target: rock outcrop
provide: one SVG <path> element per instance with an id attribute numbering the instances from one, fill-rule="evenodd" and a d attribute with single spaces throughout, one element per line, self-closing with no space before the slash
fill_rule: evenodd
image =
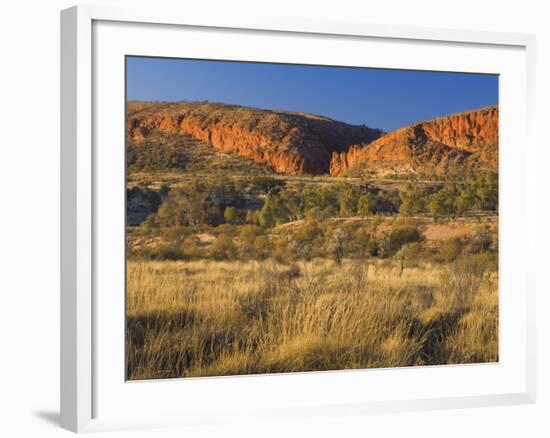
<path id="1" fill-rule="evenodd" d="M 441 174 L 453 166 L 473 163 L 484 168 L 496 169 L 498 165 L 498 107 L 488 107 L 478 110 L 456 114 L 418 123 L 389 133 L 370 143 L 351 146 L 348 151 L 333 154 L 330 166 L 330 175 L 339 176 L 352 173 L 356 171 L 381 176 L 388 174 L 428 171 Z"/>
<path id="2" fill-rule="evenodd" d="M 219 151 L 236 153 L 268 166 L 278 173 L 296 174 L 300 173 L 321 174 L 329 172 L 330 161 L 333 154 L 347 151 L 351 144 L 366 144 L 382 135 L 382 131 L 364 126 L 357 126 L 310 114 L 255 109 L 231 105 L 207 103 L 156 103 L 130 102 L 128 106 L 127 119 L 127 136 L 129 141 L 140 142 L 154 133 L 180 133 L 189 135 L 198 140 L 207 142 Z"/>

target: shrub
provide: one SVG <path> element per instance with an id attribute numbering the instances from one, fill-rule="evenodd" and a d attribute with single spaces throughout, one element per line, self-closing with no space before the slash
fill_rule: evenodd
<path id="1" fill-rule="evenodd" d="M 439 250 L 440 257 L 442 261 L 447 263 L 455 261 L 462 253 L 465 246 L 465 242 L 460 238 L 453 238 L 447 240 L 440 243 Z"/>
<path id="2" fill-rule="evenodd" d="M 289 241 L 285 236 L 281 236 L 273 242 L 273 246 L 272 255 L 277 262 L 283 263 L 287 263 L 295 259 L 291 248 L 289 248 Z"/>
<path id="3" fill-rule="evenodd" d="M 148 234 L 158 230 L 159 226 L 159 225 L 156 219 L 156 214 L 152 214 L 154 213 L 148 215 L 144 222 L 140 225 L 141 231 L 142 231 L 146 234 Z"/>
<path id="4" fill-rule="evenodd" d="M 232 259 L 236 258 L 237 254 L 237 249 L 233 242 L 232 238 L 224 234 L 220 234 L 212 244 L 209 248 L 209 256 L 217 260 L 223 260 Z"/>
<path id="5" fill-rule="evenodd" d="M 247 210 L 245 219 L 246 223 L 256 225 L 259 223 L 258 213 L 257 211 Z"/>
<path id="6" fill-rule="evenodd" d="M 361 195 L 358 199 L 357 206 L 357 214 L 360 216 L 364 217 L 369 215 L 373 212 L 372 211 L 373 204 L 372 195 L 369 193 Z"/>
<path id="7" fill-rule="evenodd" d="M 401 226 L 383 234 L 379 242 L 380 256 L 385 257 L 395 254 L 400 248 L 409 243 L 415 242 L 419 242 L 423 240 L 423 235 L 417 227 L 411 226 Z"/>
<path id="8" fill-rule="evenodd" d="M 169 242 L 176 243 L 180 243 L 190 233 L 189 228 L 181 226 L 175 226 L 171 227 L 162 228 L 160 234 L 163 240 Z"/>
<path id="9" fill-rule="evenodd" d="M 259 235 L 255 237 L 254 242 L 254 253 L 255 257 L 262 260 L 270 256 L 272 251 L 272 247 L 270 239 L 266 236 Z"/>
<path id="10" fill-rule="evenodd" d="M 322 232 L 318 225 L 317 221 L 308 221 L 298 229 L 294 236 L 297 241 L 303 243 L 309 243 L 316 239 Z"/>
<path id="11" fill-rule="evenodd" d="M 151 258 L 158 260 L 181 260 L 185 259 L 185 255 L 181 248 L 177 246 L 173 245 L 161 245 L 151 253 Z"/>
<path id="12" fill-rule="evenodd" d="M 342 228 L 337 228 L 331 237 L 330 242 L 329 240 L 327 251 L 328 249 L 329 254 L 336 263 L 339 264 L 341 263 L 342 259 L 347 253 L 350 239 L 349 236 Z"/>
<path id="13" fill-rule="evenodd" d="M 318 220 L 326 219 L 324 211 L 319 207 L 312 207 L 305 212 L 305 218 L 308 220 L 316 221 Z"/>
<path id="14" fill-rule="evenodd" d="M 375 255 L 378 249 L 377 247 L 377 243 L 370 232 L 365 227 L 361 227 L 355 230 L 353 241 L 354 247 L 353 251 L 360 259 L 368 255 Z"/>
<path id="15" fill-rule="evenodd" d="M 244 216 L 242 212 L 231 206 L 229 206 L 225 208 L 224 213 L 224 219 L 227 223 L 234 224 L 239 224 L 243 223 L 245 218 L 242 216 Z"/>
<path id="16" fill-rule="evenodd" d="M 263 229 L 260 227 L 256 225 L 245 225 L 241 227 L 240 226 L 239 237 L 241 241 L 250 243 L 253 242 L 255 237 L 263 234 Z"/>
<path id="17" fill-rule="evenodd" d="M 496 235 L 494 239 L 492 232 L 491 234 L 488 230 L 481 229 L 476 232 L 473 236 L 468 246 L 468 252 L 475 254 L 487 251 L 495 251 L 498 245 L 496 241 Z"/>
<path id="18" fill-rule="evenodd" d="M 198 238 L 195 236 L 190 236 L 185 238 L 182 245 L 184 252 L 185 256 L 189 258 L 198 258 L 203 256 L 203 252 L 200 245 Z"/>

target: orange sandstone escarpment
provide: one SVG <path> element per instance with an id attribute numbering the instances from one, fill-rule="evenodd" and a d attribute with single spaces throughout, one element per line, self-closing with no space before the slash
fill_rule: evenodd
<path id="1" fill-rule="evenodd" d="M 354 145 L 348 151 L 333 154 L 330 166 L 330 175 L 338 176 L 359 171 L 379 175 L 408 172 L 429 171 L 436 173 L 443 173 L 453 166 L 473 164 L 485 168 L 496 169 L 498 165 L 498 108 L 493 106 L 478 110 L 442 117 L 429 121 L 424 121 L 389 133 L 368 144 Z"/>
<path id="2" fill-rule="evenodd" d="M 189 134 L 197 140 L 207 142 L 219 151 L 236 153 L 267 165 L 277 172 L 294 174 L 303 172 L 314 174 L 328 173 L 332 154 L 347 151 L 351 144 L 366 144 L 382 135 L 382 131 L 364 126 L 357 126 L 335 121 L 325 117 L 309 114 L 255 109 L 231 105 L 208 103 L 161 103 L 129 102 L 127 110 L 127 137 L 129 141 L 140 142 L 156 132 Z"/>

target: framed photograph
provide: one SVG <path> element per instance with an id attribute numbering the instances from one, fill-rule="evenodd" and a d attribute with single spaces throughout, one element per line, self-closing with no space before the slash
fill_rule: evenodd
<path id="1" fill-rule="evenodd" d="M 219 423 L 248 418 L 276 419 L 527 403 L 535 401 L 533 249 L 536 235 L 533 121 L 534 71 L 534 36 L 349 23 L 244 18 L 238 23 L 157 10 L 141 11 L 78 6 L 61 13 L 62 155 L 62 270 L 61 274 L 62 426 L 74 432 Z"/>

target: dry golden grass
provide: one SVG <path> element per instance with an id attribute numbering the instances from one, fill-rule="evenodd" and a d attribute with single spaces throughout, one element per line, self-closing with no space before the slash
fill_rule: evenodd
<path id="1" fill-rule="evenodd" d="M 483 362 L 498 361 L 498 293 L 496 272 L 490 272 L 482 257 L 470 257 L 446 266 L 427 266 L 405 269 L 403 273 L 391 263 L 344 260 L 341 265 L 321 259 L 286 266 L 269 261 L 229 262 L 201 261 L 179 262 L 128 261 L 127 329 L 128 380 L 144 379 L 268 373 Z"/>

